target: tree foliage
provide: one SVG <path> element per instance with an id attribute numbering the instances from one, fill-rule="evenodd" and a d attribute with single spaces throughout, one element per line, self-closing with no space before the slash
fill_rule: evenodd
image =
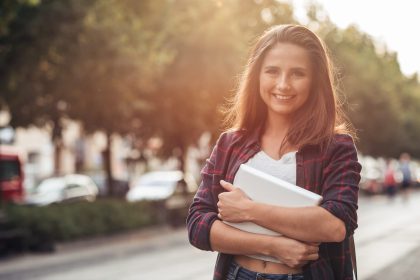
<path id="1" fill-rule="evenodd" d="M 221 128 L 221 121 L 220 108 L 229 94 L 235 88 L 236 79 L 243 67 L 250 42 L 271 24 L 289 22 L 293 21 L 291 6 L 273 1 L 200 1 L 182 1 L 172 2 L 168 15 L 172 26 L 178 26 L 170 31 L 167 42 L 174 50 L 174 59 L 165 69 L 163 80 L 159 81 L 156 91 L 150 96 L 154 107 L 152 121 L 153 132 L 164 139 L 164 144 L 160 154 L 164 156 L 172 155 L 174 150 L 179 152 L 181 161 L 188 147 L 195 144 L 201 134 L 205 131 L 210 131 L 217 135 Z"/>
<path id="2" fill-rule="evenodd" d="M 376 156 L 397 157 L 403 151 L 420 156 L 420 150 L 415 143 L 420 139 L 418 131 L 420 123 L 415 116 L 420 108 L 420 87 L 416 77 L 407 77 L 402 73 L 395 53 L 389 51 L 354 26 L 351 26 L 343 30 L 331 27 L 325 35 L 325 39 L 334 54 L 339 79 L 340 89 L 346 101 L 346 108 L 350 119 L 356 128 L 360 139 L 359 148 L 364 153 Z"/>
<path id="3" fill-rule="evenodd" d="M 239 75 L 244 65 L 248 50 L 254 39 L 268 27 L 275 24 L 297 22 L 293 15 L 293 9 L 289 4 L 273 0 L 235 0 L 225 1 L 165 0 L 147 1 L 125 0 L 25 0 L 9 0 L 1 3 L 2 13 L 0 19 L 0 87 L 2 106 L 6 106 L 12 115 L 11 123 L 14 127 L 33 125 L 53 127 L 53 139 L 60 139 L 63 119 L 69 118 L 80 121 L 88 133 L 103 131 L 111 138 L 112 134 L 129 135 L 144 141 L 156 135 L 164 140 L 160 156 L 170 156 L 178 149 L 181 160 L 189 146 L 194 145 L 203 131 L 210 131 L 216 136 L 220 130 L 221 116 L 219 110 L 234 89 Z M 336 27 L 318 6 L 314 5 L 309 8 L 310 27 L 324 38 L 332 53 L 337 69 L 340 93 L 346 101 L 345 109 L 359 133 L 359 148 L 364 153 L 373 155 L 396 156 L 404 150 L 420 157 L 420 121 L 416 116 L 420 106 L 420 88 L 417 76 L 407 77 L 401 73 L 396 54 L 390 51 L 354 26 L 343 29 Z"/>
<path id="4" fill-rule="evenodd" d="M 43 1 L 36 6 L 36 1 L 17 1 L 22 5 L 17 6 L 14 19 L 10 21 L 5 30 L 7 30 L 0 39 L 0 88 L 2 95 L 2 107 L 6 106 L 11 115 L 10 125 L 14 127 L 24 127 L 35 125 L 40 127 L 49 126 L 51 130 L 51 136 L 55 146 L 55 170 L 59 173 L 60 153 L 62 142 L 63 119 L 68 115 L 68 101 L 65 94 L 66 85 L 66 68 L 71 64 L 67 55 L 70 47 L 80 31 L 79 18 L 83 15 L 83 11 L 76 1 Z M 28 2 L 33 2 L 32 5 L 24 4 Z"/>

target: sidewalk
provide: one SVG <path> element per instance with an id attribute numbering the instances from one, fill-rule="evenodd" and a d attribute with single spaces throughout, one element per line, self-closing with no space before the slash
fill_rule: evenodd
<path id="1" fill-rule="evenodd" d="M 183 230 L 175 230 L 167 226 L 157 226 L 154 227 L 106 236 L 89 238 L 82 240 L 60 243 L 56 244 L 56 250 L 52 253 L 39 253 L 27 252 L 23 254 L 13 255 L 0 260 L 0 279 L 4 276 L 13 271 L 22 271 L 41 270 L 53 264 L 58 271 L 63 264 L 76 264 L 81 261 L 89 262 L 93 262 L 100 256 L 100 260 L 105 260 L 123 252 L 128 252 L 133 249 L 140 250 L 149 250 L 154 247 L 164 246 L 172 242 L 181 235 L 185 235 Z M 161 243 L 163 238 L 167 239 L 166 243 Z M 5 279 L 15 279 L 12 277 Z"/>
<path id="2" fill-rule="evenodd" d="M 134 230 L 126 232 L 113 234 L 114 235 L 107 235 L 77 240 L 76 241 L 62 242 L 56 244 L 56 253 L 63 252 L 69 252 L 90 247 L 99 247 L 104 244 L 108 246 L 116 245 L 117 246 L 125 244 L 141 243 L 147 240 L 158 236 L 162 236 L 170 234 L 177 230 L 169 226 L 163 225 L 154 226 L 142 229 Z"/>
<path id="3" fill-rule="evenodd" d="M 384 269 L 378 272 L 371 277 L 366 280 L 368 280 L 405 279 L 411 279 L 413 280 L 420 279 L 420 246 L 419 246 L 401 258 Z M 393 253 L 391 252 L 383 252 L 386 253 Z"/>
<path id="4" fill-rule="evenodd" d="M 110 236 L 58 244 L 56 254 L 27 254 L 0 261 L 0 279 L 15 280 L 71 280 L 75 279 L 88 280 L 109 280 L 120 279 L 124 280 L 155 279 L 163 275 L 169 280 L 201 280 L 210 279 L 216 257 L 215 253 L 201 251 L 192 247 L 188 242 L 187 232 L 185 228 L 174 230 L 169 227 L 157 227 Z M 398 198 L 391 203 L 385 196 L 361 197 L 359 202 L 359 227 L 355 234 L 358 266 L 359 280 L 369 280 L 420 279 L 420 247 L 420 191 L 411 194 L 410 202 L 405 202 Z M 159 263 L 166 263 L 163 268 Z"/>
<path id="5" fill-rule="evenodd" d="M 405 201 L 401 196 L 397 196 L 394 200 L 389 200 L 386 196 L 364 197 L 360 198 L 359 209 L 359 226 L 355 236 L 359 279 L 363 280 L 420 279 L 420 236 L 420 190 L 412 191 L 409 201 Z"/>

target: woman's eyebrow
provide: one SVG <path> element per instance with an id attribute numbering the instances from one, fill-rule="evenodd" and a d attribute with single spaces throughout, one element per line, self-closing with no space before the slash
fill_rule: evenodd
<path id="1" fill-rule="evenodd" d="M 306 71 L 310 70 L 306 67 L 302 66 L 295 66 L 297 67 L 292 67 L 288 70 L 299 71 Z M 280 67 L 279 66 L 271 65 L 267 65 L 262 68 L 264 69 L 280 69 Z"/>
<path id="2" fill-rule="evenodd" d="M 266 69 L 280 69 L 280 67 L 272 65 L 267 65 L 262 68 Z"/>
<path id="3" fill-rule="evenodd" d="M 308 68 L 306 67 L 292 67 L 291 70 L 298 71 L 308 71 Z"/>

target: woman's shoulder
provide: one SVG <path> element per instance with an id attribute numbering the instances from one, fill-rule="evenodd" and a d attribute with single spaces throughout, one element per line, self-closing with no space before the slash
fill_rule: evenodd
<path id="1" fill-rule="evenodd" d="M 344 153 L 342 154 L 350 153 L 354 154 L 353 153 L 357 154 L 357 151 L 354 139 L 350 134 L 335 134 L 330 144 L 326 150 L 326 153 L 329 154 Z"/>
<path id="2" fill-rule="evenodd" d="M 348 134 L 341 134 L 337 133 L 333 135 L 332 136 L 332 137 L 320 143 L 316 144 L 312 144 L 304 146 L 303 148 L 306 153 L 312 152 L 315 155 L 324 155 L 325 157 L 325 153 L 330 153 L 338 148 L 345 146 L 353 146 L 354 148 L 354 141 L 352 136 Z"/>
<path id="3" fill-rule="evenodd" d="M 213 148 L 213 150 L 210 157 L 213 162 L 213 164 L 219 166 L 223 166 L 228 163 L 233 150 L 241 150 L 241 148 L 245 146 L 242 145 L 244 139 L 245 139 L 243 131 L 231 130 L 227 131 L 221 133 L 216 143 Z M 224 168 L 220 169 L 221 170 Z"/>
<path id="4" fill-rule="evenodd" d="M 227 146 L 232 145 L 236 143 L 244 141 L 246 137 L 245 136 L 245 131 L 243 130 L 236 130 L 232 129 L 232 130 L 225 131 L 221 133 L 217 141 L 217 144 L 220 146 Z"/>
<path id="5" fill-rule="evenodd" d="M 344 134 L 336 133 L 338 134 L 334 134 L 332 143 L 336 145 L 345 144 L 349 144 L 354 145 L 354 141 L 353 137 L 349 134 Z"/>
<path id="6" fill-rule="evenodd" d="M 317 144 L 309 145 L 304 147 L 303 150 L 307 157 L 313 157 L 322 158 L 326 159 L 329 158 L 335 154 L 350 151 L 356 151 L 356 149 L 352 135 L 346 134 L 341 134 L 337 133 L 330 138 L 324 142 Z"/>

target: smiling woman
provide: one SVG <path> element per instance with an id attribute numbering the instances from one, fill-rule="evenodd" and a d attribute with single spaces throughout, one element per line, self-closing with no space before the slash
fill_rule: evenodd
<path id="1" fill-rule="evenodd" d="M 267 30 L 258 40 L 253 49 L 239 87 L 227 115 L 228 130 L 221 135 L 202 171 L 202 181 L 190 209 L 187 221 L 190 241 L 193 245 L 203 250 L 214 250 L 220 252 L 215 269 L 214 279 L 310 279 L 352 279 L 352 265 L 350 253 L 350 239 L 357 225 L 357 195 L 361 169 L 353 141 L 337 102 L 333 82 L 330 62 L 324 45 L 318 36 L 305 27 L 297 25 L 279 25 Z M 249 165 L 261 171 L 321 195 L 323 199 L 319 206 L 293 208 L 266 204 L 250 200 L 239 187 L 231 185 L 241 164 Z M 221 221 L 238 223 L 251 222 L 280 234 L 276 236 L 249 233 L 229 226 Z M 263 260 L 249 256 L 256 255 L 272 257 Z"/>
<path id="2" fill-rule="evenodd" d="M 260 74 L 260 93 L 261 97 L 268 109 L 268 118 L 271 119 L 270 122 L 280 121 L 287 121 L 286 119 L 290 118 L 294 112 L 301 108 L 308 98 L 312 81 L 312 68 L 309 55 L 304 48 L 292 44 L 284 43 L 279 43 L 270 50 L 265 57 L 262 64 L 262 68 Z"/>

